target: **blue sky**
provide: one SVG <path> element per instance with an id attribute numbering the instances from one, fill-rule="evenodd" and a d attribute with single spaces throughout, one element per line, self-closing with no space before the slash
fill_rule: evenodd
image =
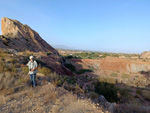
<path id="1" fill-rule="evenodd" d="M 41 37 L 47 41 L 51 45 L 63 45 L 74 49 L 91 50 L 109 52 L 113 52 L 136 53 L 140 53 L 144 51 L 150 51 L 150 0 L 4 0 L 0 0 L 1 7 L 0 8 L 0 18 L 5 17 L 18 20 L 22 23 L 29 25 L 33 29 L 39 33 Z"/>

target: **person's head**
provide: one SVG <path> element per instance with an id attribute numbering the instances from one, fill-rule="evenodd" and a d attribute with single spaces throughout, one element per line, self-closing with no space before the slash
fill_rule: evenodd
<path id="1" fill-rule="evenodd" d="M 34 57 L 32 56 L 29 57 L 30 61 L 33 61 Z"/>

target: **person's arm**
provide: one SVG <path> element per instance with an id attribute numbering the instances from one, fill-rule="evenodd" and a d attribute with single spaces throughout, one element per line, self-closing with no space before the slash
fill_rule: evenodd
<path id="1" fill-rule="evenodd" d="M 21 63 L 21 67 L 28 67 L 29 65 L 29 61 L 26 65 L 22 64 Z"/>
<path id="2" fill-rule="evenodd" d="M 35 71 L 38 67 L 35 68 L 30 71 Z"/>

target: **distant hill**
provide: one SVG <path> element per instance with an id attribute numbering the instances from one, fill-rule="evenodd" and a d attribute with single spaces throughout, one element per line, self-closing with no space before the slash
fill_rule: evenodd
<path id="1" fill-rule="evenodd" d="M 67 45 L 53 45 L 54 48 L 59 49 L 67 49 L 68 50 L 69 49 L 74 50 L 74 48 L 66 46 Z"/>

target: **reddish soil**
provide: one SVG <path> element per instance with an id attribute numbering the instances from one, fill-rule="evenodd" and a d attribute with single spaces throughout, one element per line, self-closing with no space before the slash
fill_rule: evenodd
<path id="1" fill-rule="evenodd" d="M 133 73 L 137 73 L 141 71 L 148 71 L 150 68 L 150 62 L 146 62 L 139 60 L 134 60 L 119 58 L 109 57 L 105 57 L 107 58 L 99 60 L 95 59 L 71 59 L 72 63 L 76 66 L 77 70 L 79 70 L 83 68 L 87 68 L 92 67 L 97 71 L 115 71 L 120 72 L 131 73 L 129 72 Z"/>

